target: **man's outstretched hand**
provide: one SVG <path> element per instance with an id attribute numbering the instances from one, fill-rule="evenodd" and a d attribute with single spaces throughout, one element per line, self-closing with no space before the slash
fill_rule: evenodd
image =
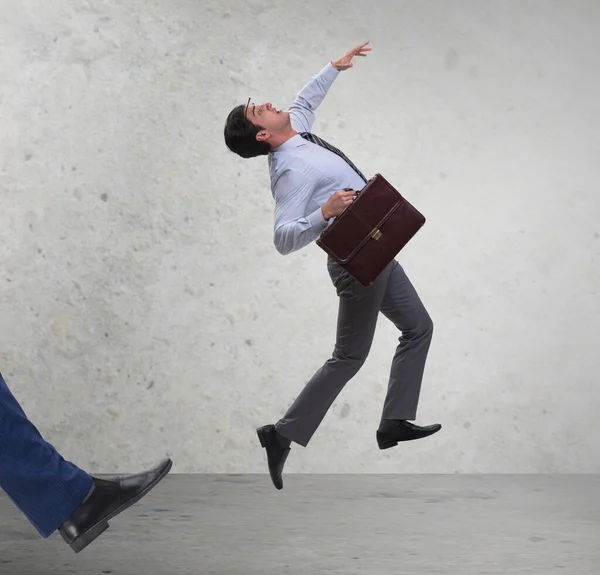
<path id="1" fill-rule="evenodd" d="M 366 47 L 369 42 L 369 40 L 357 46 L 336 60 L 332 61 L 332 65 L 339 71 L 347 70 L 353 66 L 352 59 L 356 56 L 366 57 L 367 56 L 366 52 L 371 51 L 371 47 Z"/>

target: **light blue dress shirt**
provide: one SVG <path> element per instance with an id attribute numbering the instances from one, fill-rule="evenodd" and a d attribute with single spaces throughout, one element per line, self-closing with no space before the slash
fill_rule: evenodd
<path id="1" fill-rule="evenodd" d="M 333 193 L 346 187 L 358 190 L 364 188 L 364 182 L 360 177 L 341 157 L 317 144 L 307 141 L 297 134 L 269 153 L 268 159 L 271 181 L 271 188 L 275 203 L 274 244 L 279 253 L 285 255 L 303 248 L 318 238 L 331 222 L 333 218 L 328 222 L 322 216 L 321 208 Z M 291 125 L 297 132 L 311 132 L 315 117 L 315 111 L 321 103 L 339 72 L 329 63 L 308 82 L 298 94 L 289 110 Z"/>

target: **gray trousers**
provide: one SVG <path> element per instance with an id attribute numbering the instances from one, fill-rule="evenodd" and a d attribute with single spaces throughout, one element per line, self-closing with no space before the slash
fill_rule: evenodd
<path id="1" fill-rule="evenodd" d="M 356 375 L 366 360 L 372 344 L 379 312 L 391 320 L 401 333 L 391 367 L 388 389 L 383 408 L 382 419 L 394 419 L 415 420 L 425 364 L 433 333 L 433 323 L 416 291 L 399 263 L 393 260 L 370 287 L 363 286 L 331 258 L 327 260 L 328 270 L 339 299 L 337 336 L 333 354 L 308 382 L 281 420 L 276 423 L 276 431 L 289 440 L 306 447 L 334 401 L 347 383 Z"/>

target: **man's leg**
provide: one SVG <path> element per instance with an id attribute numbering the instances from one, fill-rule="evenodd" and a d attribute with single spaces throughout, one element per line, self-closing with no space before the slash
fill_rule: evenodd
<path id="1" fill-rule="evenodd" d="M 333 403 L 346 384 L 357 374 L 367 358 L 372 344 L 380 309 L 387 285 L 390 268 L 386 269 L 370 287 L 364 287 L 332 260 L 328 260 L 328 268 L 339 297 L 339 304 L 336 342 L 332 356 L 314 375 L 309 381 L 283 417 L 275 426 L 277 433 L 305 448 Z"/>
<path id="2" fill-rule="evenodd" d="M 415 420 L 416 416 L 425 365 L 433 334 L 433 323 L 414 287 L 398 262 L 394 262 L 388 278 L 387 285 L 381 308 L 381 312 L 402 332 L 392 363 L 387 395 L 384 404 L 379 436 L 381 448 L 394 446 L 398 441 L 421 438 L 440 430 L 440 425 L 418 427 L 406 422 Z"/>
<path id="3" fill-rule="evenodd" d="M 283 417 L 274 425 L 267 425 L 257 430 L 261 444 L 266 450 L 270 475 L 273 483 L 277 489 L 283 489 L 282 474 L 284 465 L 290 450 L 291 441 L 306 447 L 334 401 L 346 384 L 353 378 L 363 365 L 370 350 L 382 301 L 386 290 L 387 280 L 391 266 L 387 268 L 371 286 L 365 288 L 333 260 L 328 258 L 328 269 L 339 298 L 337 333 L 336 342 L 332 356 L 314 375 L 309 381 Z"/>
<path id="4" fill-rule="evenodd" d="M 138 474 L 100 478 L 92 477 L 71 463 L 64 460 L 54 448 L 42 438 L 39 432 L 28 419 L 0 375 L 0 486 L 26 516 L 42 536 L 48 538 L 56 529 L 76 553 L 84 549 L 108 528 L 110 520 L 140 500 L 168 474 L 172 466 L 172 462 L 168 457 L 153 468 Z"/>
<path id="5" fill-rule="evenodd" d="M 0 374 L 0 486 L 35 527 L 42 537 L 47 538 L 63 524 L 83 501 L 92 488 L 93 480 L 88 474 L 71 463 L 64 460 L 54 447 L 44 440 L 35 426 L 30 422 Z"/>

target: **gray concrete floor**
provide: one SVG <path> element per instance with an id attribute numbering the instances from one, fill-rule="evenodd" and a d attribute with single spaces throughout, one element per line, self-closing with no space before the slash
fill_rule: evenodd
<path id="1" fill-rule="evenodd" d="M 218 574 L 222 575 L 339 573 L 344 575 L 397 574 L 561 574 L 596 575 L 600 569 L 600 475 L 542 475 L 498 476 L 474 475 L 286 475 L 284 491 L 277 492 L 263 475 L 171 475 L 147 498 L 112 522 L 111 528 L 90 547 L 77 556 L 57 537 L 42 541 L 5 496 L 0 496 L 0 573 L 14 575 L 71 574 L 155 575 Z"/>

